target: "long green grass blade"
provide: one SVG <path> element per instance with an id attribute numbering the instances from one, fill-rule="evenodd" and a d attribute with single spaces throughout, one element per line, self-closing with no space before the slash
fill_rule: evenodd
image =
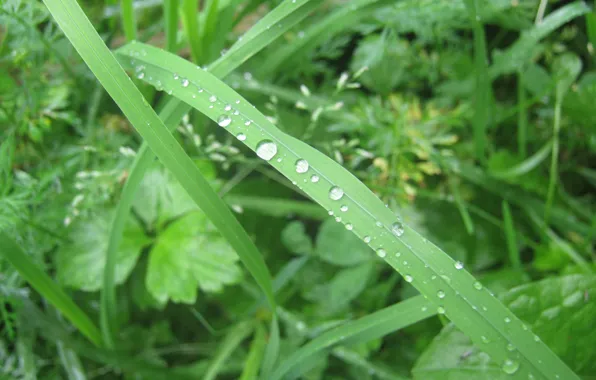
<path id="1" fill-rule="evenodd" d="M 437 314 L 430 302 L 426 300 L 421 295 L 388 307 L 356 320 L 342 325 L 324 333 L 307 343 L 283 361 L 272 375 L 271 380 L 281 379 L 289 372 L 300 366 L 305 361 L 323 350 L 341 343 L 346 345 L 361 343 L 376 339 Z"/>
<path id="2" fill-rule="evenodd" d="M 562 100 L 563 94 L 557 91 L 554 110 L 553 133 L 551 155 L 551 162 L 549 172 L 549 182 L 548 186 L 544 217 L 546 225 L 550 218 L 551 209 L 554 201 L 555 192 L 558 181 L 559 147 L 559 136 L 561 120 L 561 111 L 563 99 Z"/>
<path id="3" fill-rule="evenodd" d="M 254 329 L 254 323 L 250 322 L 242 322 L 231 328 L 219 347 L 206 373 L 203 377 L 204 380 L 214 380 L 225 364 L 225 362 L 233 352 Z"/>
<path id="4" fill-rule="evenodd" d="M 73 1 L 46 0 L 46 5 L 65 34 L 87 64 L 141 135 L 164 164 L 174 175 L 195 202 L 210 218 L 213 223 L 236 251 L 238 255 L 265 294 L 273 310 L 275 305 L 271 282 L 271 277 L 261 255 L 243 228 L 220 198 L 216 194 L 194 164 L 136 88 L 101 39 L 79 6 Z"/>
<path id="5" fill-rule="evenodd" d="M 135 15 L 132 0 L 121 0 L 121 15 L 123 27 L 126 39 L 129 41 L 136 40 L 137 38 L 137 28 Z"/>
<path id="6" fill-rule="evenodd" d="M 446 315 L 480 347 L 496 361 L 504 364 L 519 363 L 519 375 L 537 374 L 554 379 L 556 375 L 572 379 L 577 377 L 545 344 L 534 341 L 533 336 L 514 315 L 484 288 L 458 263 L 402 222 L 359 180 L 330 158 L 307 145 L 275 128 L 269 120 L 232 89 L 207 72 L 180 58 L 153 47 L 137 44 L 125 46 L 118 53 L 124 58 L 120 61 L 129 68 L 141 64 L 146 67 L 145 81 L 150 82 L 149 77 L 162 82 L 163 86 L 175 96 L 190 104 L 223 127 L 297 185 L 305 193 L 332 213 L 340 216 L 346 227 L 365 240 L 384 259 L 436 305 L 437 311 Z M 506 349 L 509 343 L 519 348 L 512 353 Z M 340 206 L 347 206 L 350 212 L 340 212 Z M 145 50 L 146 54 L 138 54 L 139 49 Z"/>
<path id="7" fill-rule="evenodd" d="M 518 152 L 521 156 L 521 157 L 525 158 L 527 153 L 527 132 L 528 122 L 527 99 L 526 90 L 524 86 L 524 73 L 520 70 L 517 75 L 518 105 L 517 111 L 518 113 L 518 128 L 517 132 L 518 148 Z"/>
<path id="8" fill-rule="evenodd" d="M 166 50 L 171 52 L 175 52 L 177 48 L 178 17 L 178 7 L 179 5 L 178 0 L 164 0 L 163 6 L 164 12 L 164 24 L 166 39 Z"/>
<path id="9" fill-rule="evenodd" d="M 265 348 L 266 341 L 265 340 L 265 329 L 259 324 L 256 325 L 255 332 L 247 358 L 244 363 L 244 368 L 241 375 L 240 380 L 254 380 L 257 378 L 258 372 Z"/>
<path id="10" fill-rule="evenodd" d="M 21 276 L 52 305 L 58 310 L 85 336 L 93 343 L 97 346 L 100 346 L 102 341 L 100 331 L 84 311 L 80 309 L 64 291 L 42 270 L 31 260 L 17 243 L 4 232 L 0 230 L 0 254 L 4 256 L 9 263 L 14 266 Z"/>
<path id="11" fill-rule="evenodd" d="M 262 49 L 287 30 L 306 17 L 315 7 L 319 5 L 321 1 L 304 1 L 299 4 L 293 4 L 290 0 L 286 0 L 269 13 L 244 35 L 243 39 L 234 44 L 227 53 L 209 66 L 208 70 L 216 76 L 224 77 Z M 113 341 L 111 337 L 117 312 L 114 279 L 117 251 L 121 240 L 126 219 L 130 212 L 133 200 L 144 174 L 155 158 L 155 154 L 148 147 L 145 141 L 138 152 L 121 195 L 112 225 L 107 253 L 106 265 L 104 271 L 104 285 L 102 291 L 102 332 L 107 342 Z M 175 98 L 169 98 L 160 112 L 159 116 L 169 130 L 173 131 L 191 107 L 187 104 Z M 268 25 L 282 25 L 282 27 L 269 28 Z M 256 203 L 249 200 L 249 206 Z"/>
<path id="12" fill-rule="evenodd" d="M 181 9 L 183 26 L 189 43 L 191 53 L 192 61 L 199 64 L 202 57 L 199 25 L 198 18 L 198 6 L 199 2 L 195 0 L 183 0 Z"/>
<path id="13" fill-rule="evenodd" d="M 502 203 L 502 209 L 506 240 L 509 255 L 509 259 L 510 263 L 514 269 L 521 269 L 521 262 L 519 250 L 515 231 L 515 227 L 508 202 L 504 200 Z"/>
<path id="14" fill-rule="evenodd" d="M 506 170 L 497 172 L 490 173 L 496 177 L 505 178 L 517 177 L 525 174 L 533 170 L 539 165 L 548 157 L 551 152 L 552 145 L 552 141 L 548 141 L 544 146 L 531 156 L 522 162 Z"/>

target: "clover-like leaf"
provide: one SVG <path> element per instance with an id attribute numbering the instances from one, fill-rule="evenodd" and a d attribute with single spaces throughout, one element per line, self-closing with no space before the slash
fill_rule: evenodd
<path id="1" fill-rule="evenodd" d="M 321 259 L 330 263 L 340 266 L 349 266 L 354 265 L 368 261 L 374 257 L 371 249 L 353 234 L 345 228 L 343 224 L 337 223 L 331 219 L 329 219 L 321 225 L 316 242 L 316 251 Z"/>

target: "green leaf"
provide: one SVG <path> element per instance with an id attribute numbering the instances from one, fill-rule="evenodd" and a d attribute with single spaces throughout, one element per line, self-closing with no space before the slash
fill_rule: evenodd
<path id="1" fill-rule="evenodd" d="M 596 352 L 592 348 L 596 341 L 596 332 L 593 328 L 593 321 L 596 316 L 596 300 L 590 297 L 596 290 L 596 276 L 572 275 L 558 278 L 552 278 L 518 287 L 503 294 L 500 298 L 524 323 L 536 333 L 534 345 L 542 340 L 572 368 L 581 375 L 588 376 L 596 374 Z M 452 378 L 461 379 L 510 379 L 511 376 L 507 374 L 483 352 L 471 343 L 469 339 L 454 326 L 450 324 L 442 331 L 420 357 L 413 369 L 414 378 L 427 380 Z M 517 347 L 507 346 L 511 359 L 515 366 L 519 353 Z M 539 374 L 531 371 L 536 379 L 540 378 Z M 553 373 L 554 378 L 559 374 Z"/>
<path id="2" fill-rule="evenodd" d="M 316 299 L 320 303 L 325 314 L 332 314 L 345 307 L 361 293 L 365 289 L 373 268 L 373 262 L 368 263 L 340 270 L 329 283 L 318 287 L 314 290 Z"/>
<path id="3" fill-rule="evenodd" d="M 323 260 L 332 264 L 340 266 L 351 266 L 370 261 L 373 257 L 371 250 L 362 240 L 347 230 L 343 224 L 335 222 L 333 219 L 327 219 L 321 226 L 316 241 L 316 251 L 318 256 Z"/>
<path id="4" fill-rule="evenodd" d="M 298 221 L 295 221 L 288 224 L 282 231 L 281 238 L 282 242 L 286 247 L 289 250 L 294 253 L 303 255 L 307 255 L 311 254 L 312 250 L 312 242 L 310 238 L 306 233 L 305 227 L 303 223 Z"/>
<path id="5" fill-rule="evenodd" d="M 101 288 L 105 263 L 111 217 L 112 212 L 103 212 L 74 222 L 69 233 L 70 242 L 61 247 L 57 253 L 56 259 L 57 277 L 62 284 L 85 291 L 96 291 Z M 133 218 L 129 218 L 126 226 L 122 243 L 119 248 L 116 262 L 115 283 L 120 284 L 124 282 L 134 267 L 141 252 L 142 247 L 148 244 L 150 240 L 145 234 L 138 223 Z"/>
<path id="6" fill-rule="evenodd" d="M 556 87 L 558 96 L 564 96 L 565 94 L 580 74 L 582 67 L 581 59 L 575 54 L 571 53 L 565 53 L 555 59 L 553 66 L 553 71 L 556 83 L 557 83 Z"/>
<path id="7" fill-rule="evenodd" d="M 238 258 L 231 246 L 220 236 L 216 229 L 201 211 L 196 211 L 188 214 L 170 224 L 165 231 L 158 236 L 156 243 L 151 250 L 147 271 L 146 284 L 148 291 L 160 302 L 165 302 L 169 299 L 173 301 L 191 304 L 195 302 L 197 295 L 197 287 L 208 292 L 222 291 L 224 285 L 235 283 L 240 279 L 241 271 L 237 264 Z"/>

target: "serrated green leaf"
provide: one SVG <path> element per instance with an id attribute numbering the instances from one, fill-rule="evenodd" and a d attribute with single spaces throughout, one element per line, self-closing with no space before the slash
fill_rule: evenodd
<path id="1" fill-rule="evenodd" d="M 225 285 L 234 283 L 239 280 L 241 272 L 237 264 L 238 257 L 230 245 L 219 234 L 216 229 L 201 211 L 193 211 L 170 224 L 158 237 L 156 243 L 151 249 L 147 271 L 146 284 L 148 290 L 159 302 L 172 301 L 192 304 L 196 301 L 198 287 L 207 292 L 214 292 L 221 291 Z"/>
<path id="2" fill-rule="evenodd" d="M 85 291 L 96 291 L 101 288 L 105 263 L 111 217 L 111 212 L 103 212 L 85 219 L 76 220 L 73 224 L 69 233 L 70 242 L 61 247 L 57 253 L 56 259 L 57 277 L 62 284 Z M 138 223 L 132 218 L 128 219 L 122 243 L 118 251 L 116 267 L 115 283 L 120 284 L 124 282 L 134 267 L 141 252 L 142 247 L 148 244 L 150 240 L 145 234 Z"/>
<path id="3" fill-rule="evenodd" d="M 370 248 L 357 237 L 346 229 L 344 225 L 336 222 L 332 219 L 327 219 L 321 226 L 318 233 L 316 241 L 316 254 L 323 260 L 332 264 L 340 266 L 351 266 L 370 261 L 374 257 Z"/>
<path id="4" fill-rule="evenodd" d="M 596 339 L 596 334 L 592 322 L 596 316 L 596 300 L 588 296 L 596 291 L 596 276 L 573 275 L 556 278 L 552 278 L 518 287 L 503 294 L 500 298 L 530 328 L 536 333 L 534 345 L 542 340 L 572 368 L 581 375 L 593 375 L 596 371 L 596 353 L 592 348 Z M 448 325 L 437 337 L 421 356 L 413 369 L 414 378 L 427 380 L 440 379 L 511 379 L 510 375 L 506 373 L 483 352 L 473 345 L 468 338 L 452 325 Z M 508 346 L 513 358 L 517 353 L 518 347 Z M 534 378 L 539 379 L 539 374 L 533 373 Z"/>

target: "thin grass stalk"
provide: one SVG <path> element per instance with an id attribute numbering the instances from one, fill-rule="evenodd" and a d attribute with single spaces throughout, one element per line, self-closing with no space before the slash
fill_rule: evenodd
<path id="1" fill-rule="evenodd" d="M 178 17 L 178 0 L 164 0 L 163 6 L 164 10 L 164 26 L 166 38 L 166 50 L 171 52 L 175 52 L 177 48 Z"/>
<path id="2" fill-rule="evenodd" d="M 121 0 L 121 11 L 122 23 L 126 39 L 129 41 L 136 40 L 137 38 L 137 30 L 136 19 L 133 4 L 133 0 Z"/>

